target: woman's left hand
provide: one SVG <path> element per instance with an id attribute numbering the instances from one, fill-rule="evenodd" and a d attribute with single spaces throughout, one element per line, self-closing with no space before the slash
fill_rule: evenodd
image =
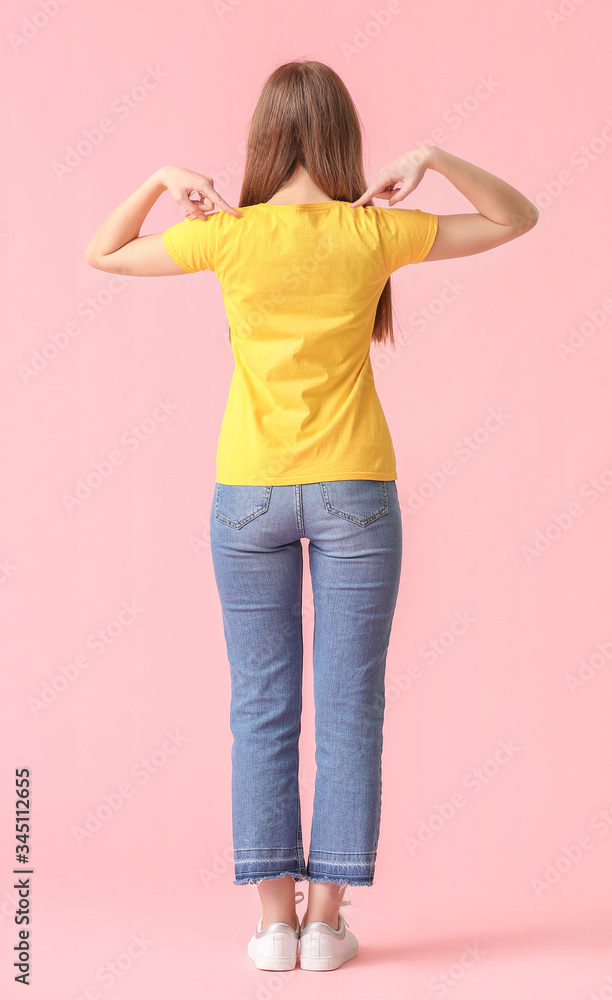
<path id="1" fill-rule="evenodd" d="M 184 210 L 186 218 L 197 218 L 205 220 L 214 210 L 216 206 L 237 217 L 242 217 L 242 213 L 232 207 L 215 190 L 212 178 L 181 167 L 168 166 L 161 169 L 160 174 L 167 189 L 179 206 Z M 199 200 L 193 200 L 189 197 L 197 193 L 200 197 Z"/>

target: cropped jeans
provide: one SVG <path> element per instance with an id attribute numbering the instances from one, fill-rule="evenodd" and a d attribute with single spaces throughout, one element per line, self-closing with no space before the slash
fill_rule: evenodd
<path id="1" fill-rule="evenodd" d="M 210 540 L 215 579 L 220 599 L 231 681 L 230 727 L 232 734 L 232 817 L 235 885 L 292 875 L 294 880 L 370 886 L 373 882 L 382 803 L 382 748 L 386 658 L 399 586 L 402 554 L 402 521 L 395 481 L 339 480 L 295 485 L 230 485 L 216 483 L 210 515 Z M 316 772 L 308 860 L 305 865 L 298 780 L 298 745 L 301 729 L 303 659 L 302 604 L 303 538 L 307 538 L 314 607 L 313 660 Z"/>

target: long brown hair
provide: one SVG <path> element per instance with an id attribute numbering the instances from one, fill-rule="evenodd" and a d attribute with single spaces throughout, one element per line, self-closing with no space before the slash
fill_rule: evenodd
<path id="1" fill-rule="evenodd" d="M 245 170 L 238 207 L 267 202 L 291 177 L 299 163 L 330 199 L 351 203 L 359 198 L 368 187 L 363 168 L 362 125 L 358 111 L 344 83 L 333 69 L 319 61 L 297 60 L 278 66 L 266 80 L 253 113 L 247 138 Z M 388 279 L 379 298 L 372 335 L 374 341 L 394 343 L 392 320 L 391 285 Z M 365 205 L 373 205 L 371 198 Z"/>

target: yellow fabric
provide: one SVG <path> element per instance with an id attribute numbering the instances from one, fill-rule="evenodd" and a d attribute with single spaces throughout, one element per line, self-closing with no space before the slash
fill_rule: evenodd
<path id="1" fill-rule="evenodd" d="M 217 445 L 216 481 L 223 484 L 282 485 L 342 479 L 397 480 L 396 460 L 390 433 L 375 386 L 369 352 L 377 302 L 390 273 L 405 265 L 419 262 L 428 254 L 437 232 L 438 216 L 415 209 L 360 207 L 352 210 L 346 201 L 292 205 L 258 204 L 241 208 L 242 219 L 221 210 L 205 220 L 187 218 L 163 232 L 164 245 L 174 261 L 185 271 L 212 270 L 219 280 L 230 327 L 235 366 Z"/>

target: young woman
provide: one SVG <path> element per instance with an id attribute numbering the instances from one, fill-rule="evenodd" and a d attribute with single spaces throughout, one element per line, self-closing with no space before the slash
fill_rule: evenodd
<path id="1" fill-rule="evenodd" d="M 210 177 L 178 167 L 160 168 L 106 219 L 87 247 L 86 262 L 104 271 L 139 276 L 176 275 L 211 269 L 221 282 L 235 365 L 218 442 L 216 476 L 210 514 L 210 539 L 231 675 L 232 795 L 235 885 L 256 884 L 264 911 L 247 950 L 259 969 L 294 969 L 299 941 L 301 968 L 329 971 L 357 955 L 358 943 L 340 912 L 345 886 L 372 886 L 381 816 L 381 763 L 386 657 L 400 579 L 402 534 L 394 447 L 375 387 L 369 353 L 370 341 L 393 341 L 390 275 L 405 265 L 482 253 L 518 237 L 536 225 L 539 211 L 524 195 L 498 177 L 435 146 L 418 147 L 382 167 L 374 184 L 365 186 L 360 117 L 342 80 L 321 62 L 301 60 L 280 65 L 266 80 L 250 123 L 243 183 L 237 211 L 218 194 Z M 307 538 L 314 602 L 314 673 L 316 776 L 308 861 L 304 857 L 298 784 L 298 752 L 302 699 L 302 538 Z M 473 204 L 475 213 L 440 216 L 417 209 L 391 209 L 415 189 L 428 169 L 441 173 Z M 185 212 L 186 219 L 155 235 L 138 235 L 150 208 L 166 189 Z M 307 909 L 300 923 L 295 913 L 295 881 L 309 881 Z M 373 207 L 373 196 L 388 202 L 388 207 Z"/>

